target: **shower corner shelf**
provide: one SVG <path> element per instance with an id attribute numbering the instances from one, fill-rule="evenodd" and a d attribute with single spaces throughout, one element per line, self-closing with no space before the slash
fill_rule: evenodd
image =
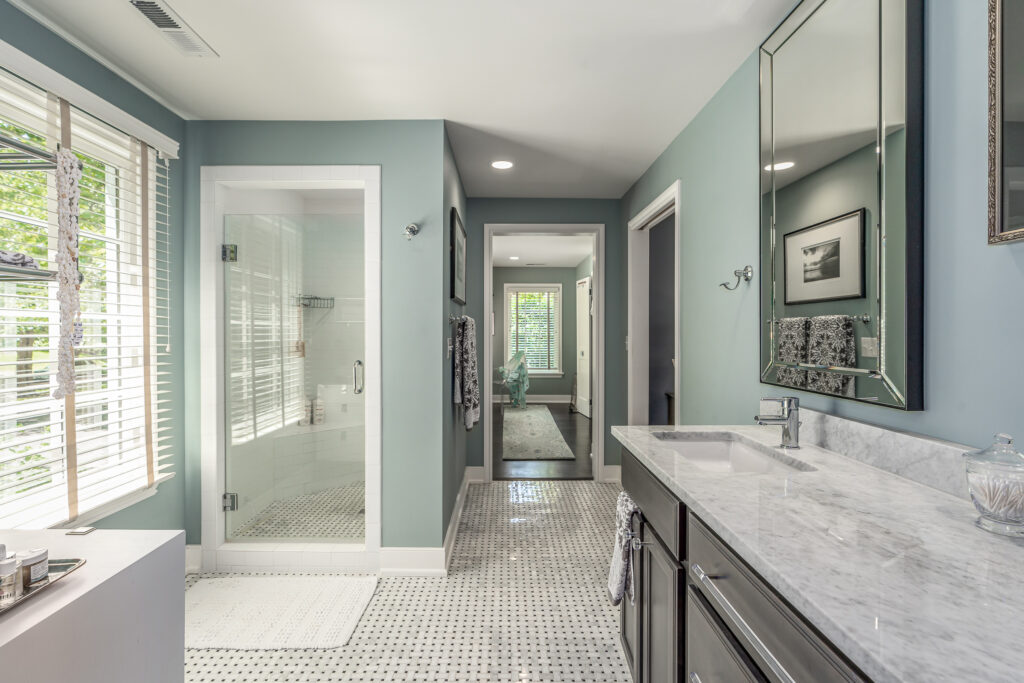
<path id="1" fill-rule="evenodd" d="M 0 282 L 56 281 L 58 272 L 33 268 L 0 264 Z"/>
<path id="2" fill-rule="evenodd" d="M 307 295 L 299 295 L 296 299 L 297 305 L 304 308 L 315 309 L 333 309 L 335 304 L 335 297 L 323 297 Z"/>

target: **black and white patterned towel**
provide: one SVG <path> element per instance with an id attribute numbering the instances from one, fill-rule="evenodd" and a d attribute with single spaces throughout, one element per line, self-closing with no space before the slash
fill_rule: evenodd
<path id="1" fill-rule="evenodd" d="M 627 595 L 632 605 L 635 600 L 633 574 L 631 524 L 633 515 L 639 512 L 639 509 L 627 492 L 621 490 L 616 505 L 616 532 L 609 573 L 609 581 L 608 585 L 609 595 L 612 605 L 618 605 Z"/>
<path id="2" fill-rule="evenodd" d="M 806 317 L 783 318 L 779 321 L 777 358 L 780 363 L 806 363 L 808 356 L 808 333 L 810 318 Z M 781 384 L 794 387 L 803 388 L 807 386 L 807 371 L 796 368 L 779 367 L 777 371 L 777 381 Z"/>
<path id="3" fill-rule="evenodd" d="M 811 317 L 808 338 L 808 362 L 812 364 L 856 368 L 857 359 L 854 327 L 852 317 L 845 315 L 829 315 Z M 808 371 L 807 388 L 818 392 L 850 397 L 855 397 L 855 379 L 851 376 L 819 371 Z"/>
<path id="4" fill-rule="evenodd" d="M 480 418 L 480 395 L 478 379 L 475 320 L 468 316 L 462 316 L 456 324 L 456 337 L 453 351 L 454 355 L 453 402 L 462 405 L 464 410 L 463 415 L 465 428 L 470 431 Z"/>

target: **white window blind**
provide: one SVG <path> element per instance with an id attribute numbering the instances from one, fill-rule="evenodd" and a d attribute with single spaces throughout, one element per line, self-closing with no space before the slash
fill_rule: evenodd
<path id="1" fill-rule="evenodd" d="M 164 472 L 160 447 L 166 443 L 167 375 L 160 370 L 169 350 L 168 309 L 169 301 L 167 167 L 151 148 L 79 111 L 7 73 L 0 71 L 0 132 L 54 152 L 64 129 L 83 166 L 79 209 L 82 343 L 74 348 L 77 391 L 69 400 L 52 398 L 56 380 L 60 317 L 55 282 L 0 281 L 0 528 L 40 528 L 64 522 L 154 483 Z M 54 171 L 0 171 L 0 249 L 29 254 L 45 269 L 54 269 L 57 238 L 57 215 Z"/>
<path id="2" fill-rule="evenodd" d="M 506 312 L 506 362 L 519 351 L 524 351 L 528 368 L 535 372 L 561 372 L 561 285 L 505 284 Z"/>
<path id="3" fill-rule="evenodd" d="M 304 355 L 302 340 L 303 309 L 300 303 L 302 276 L 302 230 L 286 216 L 264 215 L 229 215 L 225 217 L 226 242 L 237 246 L 237 261 L 226 264 L 228 320 L 226 347 L 228 355 L 228 397 L 231 443 L 238 445 L 266 435 L 302 418 L 305 412 Z"/>

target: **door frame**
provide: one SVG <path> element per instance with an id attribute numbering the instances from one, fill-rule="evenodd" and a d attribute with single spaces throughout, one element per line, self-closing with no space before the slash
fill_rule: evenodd
<path id="1" fill-rule="evenodd" d="M 675 358 L 674 377 L 674 423 L 682 424 L 681 370 L 682 366 L 681 325 L 681 243 L 682 233 L 680 212 L 682 203 L 681 181 L 677 180 L 628 221 L 627 256 L 628 265 L 627 286 L 627 417 L 629 425 L 646 425 L 649 421 L 649 302 L 650 294 L 649 269 L 650 229 L 666 218 L 671 212 L 674 216 L 674 295 L 676 303 L 674 314 L 674 354 Z"/>
<path id="2" fill-rule="evenodd" d="M 581 283 L 585 283 L 589 289 L 587 299 L 588 304 L 587 313 L 588 360 L 590 367 L 588 371 L 588 414 L 584 415 L 590 420 L 593 413 L 593 380 L 594 370 L 593 349 L 594 325 L 591 310 L 593 306 L 593 274 L 576 280 L 574 296 L 578 296 L 578 289 Z M 577 348 L 579 348 L 579 319 L 580 311 L 577 299 L 576 312 Z M 579 382 L 577 369 L 576 396 L 576 412 L 583 414 L 579 409 Z M 578 369 L 578 355 L 576 359 Z"/>
<path id="3" fill-rule="evenodd" d="M 379 570 L 381 539 L 382 389 L 381 356 L 381 167 L 369 165 L 316 165 L 308 166 L 201 166 L 200 179 L 199 292 L 200 392 L 200 406 L 202 571 L 274 567 L 296 569 L 323 567 L 371 571 Z M 224 397 L 224 284 L 221 250 L 226 192 L 230 189 L 364 189 L 364 313 L 365 473 L 365 543 L 228 543 L 226 537 L 226 516 L 220 500 L 226 488 Z"/>
<path id="4" fill-rule="evenodd" d="M 605 224 L 579 223 L 485 223 L 483 259 L 484 293 L 482 401 L 482 417 L 484 432 L 484 481 L 493 481 L 493 415 L 494 377 L 492 320 L 493 316 L 493 237 L 500 235 L 594 235 L 594 258 L 593 277 L 596 302 L 592 336 L 592 395 L 598 398 L 592 402 L 592 477 L 594 481 L 605 481 L 604 448 L 605 390 L 605 264 Z M 617 474 L 617 467 L 609 471 Z"/>

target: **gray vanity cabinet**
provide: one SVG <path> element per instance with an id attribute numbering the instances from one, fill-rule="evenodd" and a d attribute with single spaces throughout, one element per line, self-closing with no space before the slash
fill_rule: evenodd
<path id="1" fill-rule="evenodd" d="M 636 604 L 622 601 L 621 642 L 635 683 L 726 683 L 749 681 L 771 681 L 775 683 L 862 683 L 868 680 L 763 579 L 631 454 L 623 451 L 621 475 L 623 487 L 631 495 L 642 513 L 634 522 L 633 533 L 639 533 L 640 548 L 633 551 Z"/>
<path id="2" fill-rule="evenodd" d="M 686 598 L 686 643 L 688 682 L 693 683 L 759 683 L 767 681 L 721 620 L 695 587 L 689 587 Z"/>
<path id="3" fill-rule="evenodd" d="M 640 590 L 640 581 L 635 581 L 634 586 L 634 602 L 630 601 L 627 595 L 621 602 L 620 623 L 620 633 L 622 649 L 630 670 L 633 681 L 641 681 L 639 666 L 640 656 L 640 621 L 641 617 L 642 597 Z M 639 577 L 643 570 L 643 550 L 631 550 L 633 568 Z M 634 516 L 631 521 L 631 532 L 638 538 L 642 538 L 642 524 L 640 516 Z"/>
<path id="4" fill-rule="evenodd" d="M 634 520 L 634 530 L 641 542 L 639 549 L 633 551 L 636 604 L 631 606 L 627 598 L 623 602 L 620 620 L 622 648 L 630 667 L 634 683 L 670 683 L 681 680 L 684 657 L 684 615 L 681 609 L 686 580 L 683 562 L 685 550 L 686 509 L 675 496 L 629 453 L 623 453 L 622 482 L 641 510 L 641 521 Z"/>
<path id="5" fill-rule="evenodd" d="M 683 614 L 679 608 L 682 594 L 685 589 L 685 576 L 683 568 L 654 534 L 645 528 L 641 577 L 641 583 L 643 587 L 642 610 L 641 672 L 641 680 L 645 683 L 661 683 L 680 680 L 680 671 L 683 661 Z"/>

